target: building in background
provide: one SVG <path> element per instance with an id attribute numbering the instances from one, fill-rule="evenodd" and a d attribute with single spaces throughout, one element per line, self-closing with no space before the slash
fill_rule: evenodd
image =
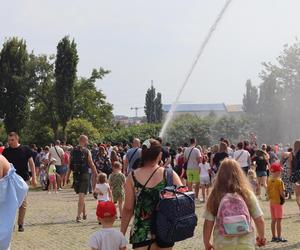
<path id="1" fill-rule="evenodd" d="M 232 115 L 236 117 L 242 116 L 240 115 L 243 114 L 243 106 L 240 104 L 231 105 L 227 105 L 223 103 L 216 103 L 214 104 L 178 104 L 174 115 L 177 116 L 183 114 L 189 114 L 196 115 L 200 117 L 204 117 L 209 115 L 213 113 L 216 117 L 221 117 L 227 115 Z M 163 112 L 164 118 L 168 112 L 169 112 L 171 108 L 171 104 L 164 104 L 163 107 Z"/>

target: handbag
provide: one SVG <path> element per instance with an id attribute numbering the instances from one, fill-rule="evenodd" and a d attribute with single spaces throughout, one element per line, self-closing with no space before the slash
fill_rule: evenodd
<path id="1" fill-rule="evenodd" d="M 155 219 L 154 223 L 155 229 L 154 233 L 159 240 L 165 243 L 170 244 L 187 239 L 188 238 L 193 237 L 195 228 L 197 224 L 197 217 L 195 213 L 195 203 L 194 201 L 195 197 L 194 192 L 185 192 L 185 189 L 182 187 L 177 187 L 173 185 L 173 170 L 170 168 L 166 168 L 166 174 L 167 186 L 161 191 L 160 196 L 160 200 L 157 206 Z"/>

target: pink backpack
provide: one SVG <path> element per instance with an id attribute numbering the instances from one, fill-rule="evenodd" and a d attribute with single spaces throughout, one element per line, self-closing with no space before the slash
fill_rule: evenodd
<path id="1" fill-rule="evenodd" d="M 220 234 L 225 237 L 234 237 L 243 235 L 249 233 L 253 231 L 249 210 L 245 201 L 239 194 L 235 193 L 227 193 L 222 199 L 219 206 L 217 216 L 217 224 Z"/>

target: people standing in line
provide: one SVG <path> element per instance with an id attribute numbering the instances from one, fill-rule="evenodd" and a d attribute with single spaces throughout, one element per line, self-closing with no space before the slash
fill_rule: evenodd
<path id="1" fill-rule="evenodd" d="M 193 184 L 195 184 L 195 199 L 198 199 L 199 192 L 200 186 L 199 165 L 201 162 L 201 155 L 200 151 L 196 146 L 196 139 L 191 137 L 190 142 L 190 147 L 186 148 L 184 154 L 184 159 L 186 167 L 187 179 L 187 185 L 189 190 L 192 191 Z"/>
<path id="2" fill-rule="evenodd" d="M 69 178 L 72 171 L 73 171 L 73 184 L 76 194 L 78 194 L 78 206 L 77 213 L 76 222 L 81 222 L 81 218 L 85 220 L 87 217 L 85 202 L 85 197 L 88 191 L 88 169 L 91 168 L 93 175 L 93 187 L 95 187 L 97 174 L 97 171 L 92 159 L 91 152 L 87 149 L 88 143 L 88 137 L 82 134 L 79 138 L 79 142 L 78 146 L 74 147 L 70 154 L 70 167 L 67 174 L 67 183 L 69 183 Z M 80 216 L 83 215 L 83 217 Z"/>
<path id="3" fill-rule="evenodd" d="M 8 141 L 9 147 L 3 150 L 3 156 L 13 165 L 16 170 L 16 173 L 22 177 L 24 181 L 28 183 L 30 179 L 29 173 L 28 166 L 29 165 L 32 175 L 31 185 L 36 186 L 36 180 L 35 167 L 34 162 L 32 156 L 32 151 L 29 147 L 19 144 L 19 137 L 17 133 L 13 132 L 8 134 Z M 17 220 L 18 226 L 18 231 L 23 233 L 24 229 L 24 222 L 27 206 L 27 195 L 19 209 L 18 222 Z"/>
<path id="4" fill-rule="evenodd" d="M 205 250 L 230 250 L 234 249 L 255 250 L 255 242 L 256 234 L 258 235 L 256 241 L 261 246 L 265 245 L 264 223 L 263 214 L 258 201 L 254 193 L 253 193 L 245 175 L 237 162 L 232 159 L 224 159 L 220 166 L 211 192 L 208 198 L 204 213 L 203 240 L 205 246 Z M 227 219 L 234 223 L 234 215 L 236 212 L 238 216 L 248 219 L 243 222 L 244 227 L 240 227 L 246 229 L 241 235 L 235 234 L 236 232 L 230 228 L 224 230 L 226 222 L 226 217 L 222 217 L 223 213 L 219 210 L 226 209 L 229 217 Z M 235 202 L 227 202 L 225 207 L 226 199 L 234 199 L 228 197 L 235 197 Z M 253 218 L 256 228 L 256 233 L 253 226 L 252 223 Z M 213 241 L 211 244 L 212 232 L 213 234 Z M 232 235 L 228 237 L 231 233 Z"/>
<path id="5" fill-rule="evenodd" d="M 217 172 L 222 161 L 227 158 L 229 157 L 227 150 L 228 149 L 226 143 L 224 142 L 220 142 L 219 149 L 219 151 L 218 152 L 214 154 L 213 161 L 213 165 L 214 165 L 216 169 L 215 172 Z"/>
<path id="6" fill-rule="evenodd" d="M 271 219 L 272 219 L 271 224 L 272 238 L 271 242 L 287 242 L 287 240 L 282 237 L 282 230 L 281 223 L 283 216 L 283 206 L 285 198 L 284 190 L 285 190 L 283 181 L 280 179 L 282 168 L 280 164 L 281 163 L 275 162 L 270 166 L 270 170 L 271 176 L 269 177 L 268 184 L 268 188 L 267 188 L 270 205 Z"/>
<path id="7" fill-rule="evenodd" d="M 253 158 L 252 159 L 254 163 L 255 161 L 256 167 L 256 174 L 258 181 L 258 182 L 257 194 L 260 200 L 261 196 L 261 192 L 262 186 L 265 190 L 265 194 L 267 190 L 267 178 L 268 174 L 267 171 L 269 167 L 268 155 L 267 155 L 266 151 L 261 150 L 257 150 Z"/>
<path id="8" fill-rule="evenodd" d="M 294 144 L 293 152 L 290 155 L 288 160 L 289 164 L 289 172 L 291 180 L 294 184 L 294 190 L 296 198 L 297 205 L 298 205 L 300 211 L 300 139 L 297 139 Z"/>
<path id="9" fill-rule="evenodd" d="M 62 188 L 62 175 L 64 174 L 63 167 L 63 161 L 64 151 L 61 147 L 60 144 L 61 144 L 59 140 L 56 140 L 55 145 L 49 149 L 49 161 L 53 158 L 55 158 L 56 162 L 55 168 L 56 167 L 57 178 L 57 182 L 58 190 L 61 190 Z"/>
<path id="10" fill-rule="evenodd" d="M 126 178 L 124 174 L 122 172 L 122 164 L 119 162 L 115 162 L 113 166 L 113 171 L 109 178 L 109 184 L 112 190 L 112 195 L 114 204 L 118 204 L 119 212 L 119 217 L 121 218 L 122 215 L 123 205 L 125 194 L 124 187 Z"/>
<path id="11" fill-rule="evenodd" d="M 281 161 L 282 167 L 283 165 L 282 179 L 284 183 L 285 189 L 285 196 L 286 198 L 291 199 L 292 197 L 293 189 L 292 184 L 289 178 L 290 177 L 288 160 L 293 150 L 292 148 L 288 148 L 287 151 L 282 153 Z"/>
<path id="12" fill-rule="evenodd" d="M 140 139 L 136 138 L 134 138 L 132 144 L 132 148 L 128 149 L 124 161 L 124 168 L 123 172 L 125 175 L 129 175 L 131 171 L 135 169 L 139 163 L 141 157 L 141 153 L 142 149 L 140 147 Z"/>
<path id="13" fill-rule="evenodd" d="M 234 152 L 233 157 L 236 161 L 238 161 L 242 169 L 247 176 L 248 172 L 248 171 L 251 165 L 251 161 L 250 154 L 247 150 L 244 150 L 244 147 L 243 142 L 239 142 L 237 145 L 237 150 Z"/>
<path id="14" fill-rule="evenodd" d="M 125 201 L 123 209 L 121 224 L 121 232 L 125 235 L 132 217 L 134 215 L 134 219 L 130 236 L 130 242 L 133 246 L 133 249 L 146 250 L 150 248 L 153 249 L 161 249 L 163 248 L 167 250 L 172 249 L 173 245 L 165 245 L 162 240 L 156 237 L 151 227 L 154 214 L 159 201 L 159 194 L 166 187 L 165 172 L 165 168 L 160 166 L 159 164 L 162 154 L 162 147 L 160 142 L 153 139 L 149 139 L 144 142 L 142 146 L 141 161 L 141 167 L 131 172 L 129 176 L 127 177 L 125 185 Z M 173 181 L 174 185 L 182 186 L 182 184 L 177 174 L 173 171 Z"/>
<path id="15" fill-rule="evenodd" d="M 28 190 L 28 186 L 23 179 L 23 178 L 16 174 L 16 170 L 12 164 L 10 164 L 4 156 L 0 155 L 0 250 L 6 250 L 10 249 L 10 244 L 15 222 L 16 214 L 18 209 L 22 204 L 26 195 Z"/>

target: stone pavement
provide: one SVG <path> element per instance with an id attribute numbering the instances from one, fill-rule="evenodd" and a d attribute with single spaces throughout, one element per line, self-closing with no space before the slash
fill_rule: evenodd
<path id="1" fill-rule="evenodd" d="M 95 214 L 96 202 L 90 194 L 87 199 L 87 205 L 88 217 L 87 221 L 80 223 L 75 222 L 77 204 L 76 200 L 77 197 L 71 189 L 66 189 L 56 194 L 48 194 L 44 191 L 30 191 L 28 199 L 29 201 L 29 206 L 27 211 L 25 227 L 25 232 L 22 233 L 14 232 L 11 250 L 34 250 L 53 249 L 57 250 L 64 249 L 64 250 L 89 249 L 87 246 L 88 239 L 91 234 L 99 229 Z M 286 244 L 268 243 L 267 247 L 261 249 L 300 249 L 300 216 L 295 201 L 286 201 L 285 208 L 285 218 L 283 222 L 283 235 L 290 241 Z M 203 250 L 202 235 L 202 230 L 203 220 L 201 217 L 203 210 L 203 204 L 198 203 L 197 206 L 197 213 L 199 216 L 199 223 L 194 237 L 183 242 L 177 243 L 174 249 L 179 250 L 187 249 L 192 250 Z M 270 239 L 270 218 L 268 210 L 268 201 L 261 202 L 265 215 L 267 239 Z M 121 221 L 117 220 L 115 224 L 116 227 L 119 227 Z M 131 249 L 129 245 L 127 249 Z"/>

